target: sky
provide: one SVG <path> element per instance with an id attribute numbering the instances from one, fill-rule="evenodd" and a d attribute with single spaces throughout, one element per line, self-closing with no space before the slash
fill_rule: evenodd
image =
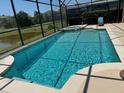
<path id="1" fill-rule="evenodd" d="M 22 0 L 13 0 L 14 2 L 14 3 L 16 10 L 17 14 L 19 11 L 24 11 L 28 13 L 29 15 L 33 16 L 35 10 L 36 11 L 37 11 L 36 4 L 31 2 L 29 2 Z M 11 16 L 13 15 L 13 12 L 11 6 L 10 0 L 0 0 L 0 15 L 4 15 Z M 40 11 L 43 13 L 51 9 L 49 5 L 46 5 L 40 4 Z M 89 0 L 77 0 L 82 3 L 91 1 Z M 54 4 L 58 5 L 58 3 L 59 5 L 58 0 L 53 0 L 53 4 Z M 47 3 L 49 3 L 49 0 L 39 0 L 39 1 Z M 75 0 L 73 0 L 69 3 L 71 4 L 75 4 Z M 54 10 L 58 10 L 60 8 L 56 7 L 53 7 Z M 70 0 L 66 0 L 66 2 L 64 3 L 66 3 Z"/>

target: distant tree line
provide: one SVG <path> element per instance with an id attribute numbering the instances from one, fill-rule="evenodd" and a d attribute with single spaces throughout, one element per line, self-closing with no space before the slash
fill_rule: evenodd
<path id="1" fill-rule="evenodd" d="M 21 12 L 17 13 L 17 18 L 18 22 L 21 27 L 25 27 L 33 25 L 39 24 L 39 15 L 37 11 L 35 11 L 33 17 L 31 16 L 29 16 L 29 14 L 23 11 L 19 11 Z M 12 28 L 16 27 L 16 24 L 14 16 L 7 16 L 3 15 L 1 16 L 0 17 L 0 27 L 8 28 Z M 42 20 L 42 22 L 48 22 L 52 21 L 51 11 L 48 11 L 44 13 L 40 13 L 40 16 Z M 58 11 L 54 11 L 54 14 L 55 20 L 59 20 L 60 18 L 60 17 L 59 15 L 58 17 L 59 13 Z"/>

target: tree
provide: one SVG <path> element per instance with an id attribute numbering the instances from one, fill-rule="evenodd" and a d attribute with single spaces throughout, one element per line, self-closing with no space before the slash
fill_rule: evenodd
<path id="1" fill-rule="evenodd" d="M 37 11 L 35 11 L 34 14 L 34 16 L 38 16 L 39 15 Z"/>
<path id="2" fill-rule="evenodd" d="M 39 18 L 39 14 L 36 10 L 34 13 L 34 16 L 32 20 L 33 24 L 39 24 L 40 20 Z M 42 15 L 44 14 L 40 13 L 40 14 L 42 21 L 43 19 Z"/>
<path id="3" fill-rule="evenodd" d="M 12 28 L 16 27 L 16 23 L 14 17 L 7 17 L 4 21 L 4 28 Z"/>
<path id="4" fill-rule="evenodd" d="M 20 11 L 17 15 L 17 21 L 18 21 L 20 26 L 23 27 L 29 26 L 32 25 L 31 17 L 25 12 L 24 11 Z"/>
<path id="5" fill-rule="evenodd" d="M 52 14 L 50 10 L 46 11 L 44 14 L 43 12 L 43 16 L 44 20 L 42 21 L 47 22 L 52 21 Z M 53 11 L 54 16 L 54 20 L 55 18 L 56 20 L 55 15 L 59 13 L 58 11 Z"/>
<path id="6" fill-rule="evenodd" d="M 2 16 L 5 16 L 3 13 Z"/>
<path id="7" fill-rule="evenodd" d="M 7 16 L 3 15 L 5 16 L 0 16 L 0 27 L 8 28 L 12 28 L 16 27 L 16 25 L 15 18 L 12 16 Z"/>
<path id="8" fill-rule="evenodd" d="M 50 18 L 49 13 L 45 13 L 44 15 L 45 21 L 46 22 L 50 21 Z"/>

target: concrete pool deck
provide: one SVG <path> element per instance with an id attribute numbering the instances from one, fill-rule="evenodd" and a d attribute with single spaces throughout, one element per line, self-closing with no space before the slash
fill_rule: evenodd
<path id="1" fill-rule="evenodd" d="M 118 23 L 120 24 L 114 23 L 116 24 L 105 24 L 104 26 L 98 27 L 95 25 L 90 25 L 86 27 L 89 28 L 106 28 L 109 35 L 119 56 L 121 60 L 121 63 L 111 63 L 99 64 L 95 65 L 82 69 L 74 74 L 66 83 L 62 89 L 56 89 L 43 86 L 36 84 L 23 81 L 19 80 L 11 79 L 0 77 L 0 93 L 23 93 L 21 92 L 28 93 L 124 93 L 124 80 L 123 82 L 119 74 L 121 70 L 124 69 L 124 31 L 124 23 Z M 0 67 L 0 71 L 4 69 Z M 12 65 L 10 64 L 6 63 L 9 65 Z M 5 59 L 4 61 L 6 62 Z"/>
<path id="2" fill-rule="evenodd" d="M 0 59 L 0 74 L 1 74 L 5 71 L 12 65 L 14 61 L 14 57 L 13 56 L 9 56 L 7 57 L 6 57 L 2 59 Z"/>

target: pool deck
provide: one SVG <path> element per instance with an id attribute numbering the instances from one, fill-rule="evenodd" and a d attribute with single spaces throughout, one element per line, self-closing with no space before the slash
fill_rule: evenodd
<path id="1" fill-rule="evenodd" d="M 0 74 L 1 74 L 5 71 L 12 65 L 14 61 L 14 57 L 12 56 L 8 56 L 2 59 L 0 59 Z"/>
<path id="2" fill-rule="evenodd" d="M 107 63 L 94 65 L 86 68 L 82 69 L 74 74 L 66 83 L 62 89 L 56 89 L 43 86 L 36 84 L 23 81 L 19 80 L 11 79 L 0 77 L 0 93 L 124 93 L 124 82 L 121 78 L 119 72 L 124 69 L 124 23 L 115 23 L 113 24 L 105 24 L 105 25 L 100 27 L 95 25 L 89 25 L 85 28 L 106 28 L 112 41 L 117 52 L 121 60 L 121 63 Z M 10 55 L 9 57 L 3 60 L 0 63 L 4 63 L 3 62 L 7 65 L 4 65 L 0 64 L 0 73 L 2 73 L 4 68 L 4 70 L 8 68 L 12 63 L 13 58 Z M 9 60 L 7 59 L 11 59 L 11 62 L 9 63 L 5 60 Z M 6 67 L 1 67 L 4 66 Z"/>

